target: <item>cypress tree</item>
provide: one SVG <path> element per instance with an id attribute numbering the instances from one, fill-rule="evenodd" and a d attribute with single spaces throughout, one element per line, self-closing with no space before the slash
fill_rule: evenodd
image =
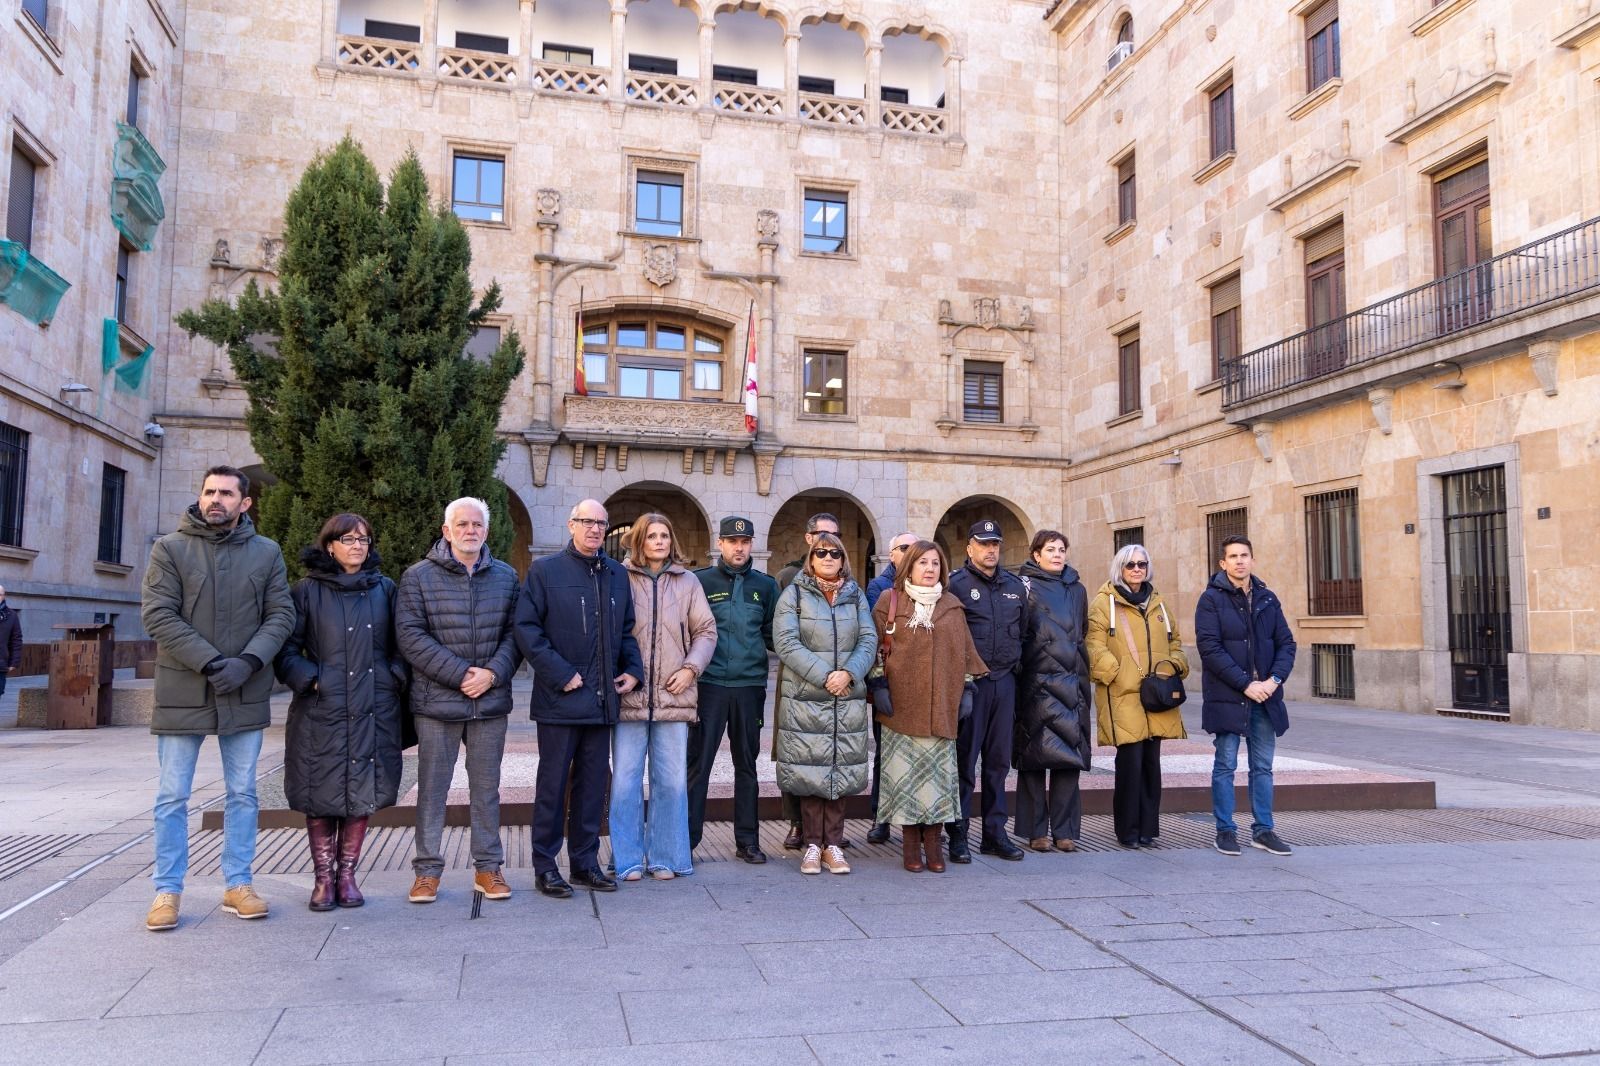
<path id="1" fill-rule="evenodd" d="M 408 153 L 391 175 L 387 190 L 362 149 L 349 136 L 312 162 L 287 200 L 277 291 L 263 290 L 252 280 L 234 303 L 212 300 L 177 316 L 179 326 L 224 348 L 250 401 L 246 419 L 253 446 L 277 482 L 256 491 L 255 522 L 293 561 L 330 515 L 357 511 L 372 521 L 385 570 L 395 578 L 437 540 L 444 504 L 460 496 L 481 496 L 491 506 L 490 544 L 497 557 L 508 553 L 512 538 L 505 488 L 493 475 L 506 444 L 496 433 L 502 402 L 524 363 L 519 338 L 510 329 L 487 362 L 464 353 L 471 334 L 502 302 L 497 283 L 475 301 L 469 273 L 471 251 L 468 235 L 447 205 L 432 205 L 427 182 L 414 152 Z"/>

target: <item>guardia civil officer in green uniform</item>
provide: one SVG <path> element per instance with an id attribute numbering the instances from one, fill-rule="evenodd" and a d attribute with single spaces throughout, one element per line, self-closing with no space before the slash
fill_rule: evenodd
<path id="1" fill-rule="evenodd" d="M 747 517 L 731 516 L 721 520 L 718 539 L 719 560 L 713 565 L 696 571 L 717 624 L 717 644 L 712 659 L 698 681 L 698 722 L 692 726 L 688 742 L 689 830 L 691 849 L 701 841 L 709 776 L 726 731 L 735 770 L 734 821 L 737 855 L 747 863 L 758 864 L 768 861 L 759 846 L 757 811 L 759 788 L 756 772 L 768 672 L 768 653 L 773 647 L 772 627 L 779 591 L 777 581 L 752 567 L 754 525 Z"/>

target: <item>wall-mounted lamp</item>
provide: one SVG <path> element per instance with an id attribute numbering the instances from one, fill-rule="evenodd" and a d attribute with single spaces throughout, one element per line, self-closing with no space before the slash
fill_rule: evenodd
<path id="1" fill-rule="evenodd" d="M 1433 363 L 1434 369 L 1450 369 L 1455 371 L 1455 378 L 1433 384 L 1433 388 L 1437 390 L 1456 390 L 1465 388 L 1466 384 L 1461 366 L 1454 362 L 1444 361 Z"/>
<path id="2" fill-rule="evenodd" d="M 1183 461 L 1180 449 L 1174 449 L 1173 454 L 1158 461 L 1158 465 L 1176 467 L 1181 465 Z"/>
<path id="3" fill-rule="evenodd" d="M 159 443 L 166 433 L 163 427 L 155 421 L 151 421 L 146 423 L 143 429 L 143 434 L 148 441 L 153 444 Z"/>
<path id="4" fill-rule="evenodd" d="M 70 380 L 58 390 L 63 398 L 71 394 L 78 393 L 86 393 L 94 391 L 91 387 L 80 382 Z"/>

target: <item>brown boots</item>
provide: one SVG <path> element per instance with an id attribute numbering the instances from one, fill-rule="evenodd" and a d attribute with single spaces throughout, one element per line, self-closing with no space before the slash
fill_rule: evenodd
<path id="1" fill-rule="evenodd" d="M 942 824 L 902 826 L 902 846 L 903 866 L 909 872 L 917 873 L 926 870 L 940 874 L 946 870 L 945 858 L 942 846 Z"/>
<path id="2" fill-rule="evenodd" d="M 335 875 L 339 820 L 334 818 L 311 817 L 307 816 L 307 831 L 314 872 L 314 885 L 308 906 L 311 911 L 331 911 L 337 903 Z"/>
<path id="3" fill-rule="evenodd" d="M 364 903 L 364 898 L 356 883 L 356 872 L 368 823 L 368 817 L 342 819 L 339 833 L 338 906 L 348 908 L 361 907 Z"/>
<path id="4" fill-rule="evenodd" d="M 307 830 L 314 871 L 314 885 L 308 906 L 311 911 L 326 911 L 338 906 L 350 908 L 362 906 L 365 902 L 355 878 L 368 821 L 367 817 L 342 819 L 336 818 L 307 817 Z"/>

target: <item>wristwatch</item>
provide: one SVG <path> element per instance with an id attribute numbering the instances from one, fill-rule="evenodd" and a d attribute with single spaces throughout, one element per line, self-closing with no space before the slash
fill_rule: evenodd
<path id="1" fill-rule="evenodd" d="M 1274 675 L 1268 679 L 1273 683 L 1275 687 L 1281 687 L 1282 683 L 1280 679 Z"/>
<path id="2" fill-rule="evenodd" d="M 497 684 L 497 675 L 491 670 L 488 671 L 490 678 L 492 688 Z"/>

